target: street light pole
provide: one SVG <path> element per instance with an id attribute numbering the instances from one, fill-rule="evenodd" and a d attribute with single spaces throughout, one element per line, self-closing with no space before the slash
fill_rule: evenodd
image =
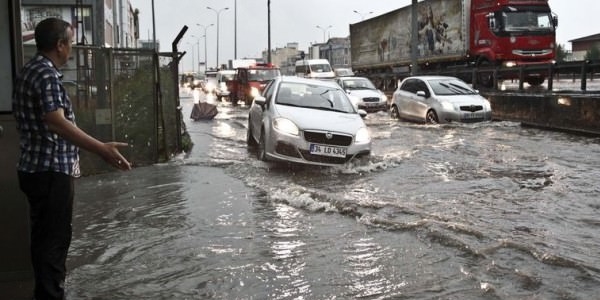
<path id="1" fill-rule="evenodd" d="M 356 10 L 353 10 L 353 12 L 360 15 L 361 16 L 361 20 L 364 20 L 366 15 L 372 14 L 373 12 L 374 11 L 370 11 L 366 13 L 362 13 Z"/>
<path id="2" fill-rule="evenodd" d="M 208 27 L 213 26 L 215 25 L 213 24 L 207 25 L 207 26 L 200 24 L 197 23 L 196 25 L 203 28 L 204 32 L 204 36 L 203 34 L 204 40 L 204 63 L 205 71 L 207 68 L 207 31 Z"/>
<path id="3" fill-rule="evenodd" d="M 185 43 L 191 46 L 192 48 L 192 56 L 191 54 L 192 62 L 192 72 L 195 72 L 195 61 L 194 48 L 194 44 L 187 42 L 189 43 Z"/>
<path id="4" fill-rule="evenodd" d="M 323 32 L 323 42 L 326 42 L 326 31 L 333 26 L 331 25 L 327 26 L 329 27 L 324 28 L 318 25 L 315 27 L 318 28 L 322 30 Z"/>
<path id="5" fill-rule="evenodd" d="M 219 17 L 221 12 L 225 10 L 226 10 L 230 9 L 227 7 L 217 10 L 213 8 L 209 7 L 207 7 L 207 9 L 212 10 L 216 13 L 217 19 L 217 36 L 216 55 L 216 66 L 218 70 L 219 64 Z"/>
<path id="6" fill-rule="evenodd" d="M 197 60 L 198 70 L 198 74 L 200 71 L 200 52 L 199 43 L 200 37 L 194 36 L 196 35 L 192 35 L 190 36 L 196 38 L 197 44 L 196 42 L 197 48 Z"/>
<path id="7" fill-rule="evenodd" d="M 234 3 L 234 59 L 237 59 L 237 0 L 235 0 Z"/>
<path id="8" fill-rule="evenodd" d="M 267 0 L 267 4 L 268 22 L 268 36 L 267 63 L 271 63 L 272 62 L 271 59 L 271 12 L 270 7 L 271 1 L 269 0 Z"/>

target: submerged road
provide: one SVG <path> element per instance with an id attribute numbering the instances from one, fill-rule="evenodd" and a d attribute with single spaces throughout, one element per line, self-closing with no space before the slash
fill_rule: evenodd
<path id="1" fill-rule="evenodd" d="M 368 163 L 334 168 L 317 168 L 258 162 L 253 151 L 246 148 L 247 108 L 220 103 L 218 116 L 212 121 L 195 122 L 188 119 L 193 101 L 190 95 L 184 95 L 182 102 L 186 126 L 195 144 L 192 152 L 175 158 L 168 163 L 136 168 L 130 172 L 95 175 L 78 180 L 73 241 L 69 259 L 68 299 L 481 299 L 597 299 L 600 274 L 599 201 L 600 139 L 521 127 L 518 123 L 504 122 L 434 126 L 397 122 L 384 113 L 371 114 L 365 119 L 373 135 L 373 155 Z"/>

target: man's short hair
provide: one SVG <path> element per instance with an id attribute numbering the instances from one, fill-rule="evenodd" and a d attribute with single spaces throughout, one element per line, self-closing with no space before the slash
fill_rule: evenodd
<path id="1" fill-rule="evenodd" d="M 71 24 L 61 19 L 57 18 L 47 18 L 38 23 L 35 28 L 35 33 L 34 33 L 36 45 L 38 51 L 50 51 L 54 49 L 59 41 L 69 41 L 68 29 L 72 28 Z"/>

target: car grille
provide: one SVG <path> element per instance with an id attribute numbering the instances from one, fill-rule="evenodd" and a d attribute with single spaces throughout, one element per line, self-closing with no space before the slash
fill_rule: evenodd
<path id="1" fill-rule="evenodd" d="M 365 97 L 364 99 L 363 97 L 363 102 L 378 102 L 381 100 L 377 97 Z"/>
<path id="2" fill-rule="evenodd" d="M 460 106 L 460 110 L 463 111 L 475 112 L 478 111 L 483 110 L 483 106 L 479 105 L 468 105 L 466 106 Z"/>
<path id="3" fill-rule="evenodd" d="M 332 134 L 331 138 L 327 138 L 327 133 L 325 132 L 308 131 L 304 131 L 304 137 L 306 141 L 313 143 L 317 143 L 330 145 L 343 146 L 350 146 L 352 143 L 353 137 L 349 135 Z"/>

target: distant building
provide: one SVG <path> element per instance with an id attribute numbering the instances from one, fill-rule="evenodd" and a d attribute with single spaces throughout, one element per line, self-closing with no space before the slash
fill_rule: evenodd
<path id="1" fill-rule="evenodd" d="M 299 50 L 297 42 L 290 42 L 283 48 L 278 48 L 271 51 L 271 61 L 281 68 L 282 74 L 289 75 L 295 75 L 295 62 L 301 58 L 300 53 L 304 51 L 306 59 L 317 59 L 321 58 L 328 59 L 333 68 L 350 68 L 350 40 L 348 36 L 344 38 L 330 38 L 326 43 L 317 43 L 310 45 L 308 49 L 304 50 Z M 265 50 L 262 54 L 265 61 L 267 60 L 267 51 Z"/>
<path id="2" fill-rule="evenodd" d="M 572 46 L 572 55 L 574 60 L 581 60 L 585 59 L 586 53 L 595 47 L 595 48 L 600 49 L 600 34 L 596 34 L 584 37 L 575 39 L 569 41 Z"/>
<path id="3" fill-rule="evenodd" d="M 348 68 L 351 66 L 350 45 L 350 41 L 349 37 L 343 38 L 331 38 L 325 43 L 318 45 L 319 49 L 318 52 L 320 56 L 315 58 L 323 58 L 328 59 L 332 68 Z"/>
<path id="4" fill-rule="evenodd" d="M 33 31 L 38 22 L 49 17 L 55 17 L 60 18 L 72 24 L 75 29 L 75 39 L 77 44 L 117 48 L 137 48 L 139 36 L 139 11 L 133 8 L 129 0 L 73 0 L 69 1 L 59 0 L 21 0 L 22 8 L 21 12 L 23 41 L 25 45 L 34 45 Z"/>
<path id="5" fill-rule="evenodd" d="M 299 51 L 297 42 L 290 42 L 285 47 L 281 48 L 277 48 L 271 51 L 271 62 L 276 66 L 280 67 L 282 74 L 287 75 L 291 75 L 295 74 L 295 62 L 299 57 Z M 268 51 L 266 50 L 262 52 L 263 60 L 267 62 Z"/>
<path id="6" fill-rule="evenodd" d="M 139 48 L 146 49 L 160 49 L 160 41 L 158 40 L 156 41 L 156 45 L 155 45 L 153 40 L 139 40 L 138 42 Z"/>

